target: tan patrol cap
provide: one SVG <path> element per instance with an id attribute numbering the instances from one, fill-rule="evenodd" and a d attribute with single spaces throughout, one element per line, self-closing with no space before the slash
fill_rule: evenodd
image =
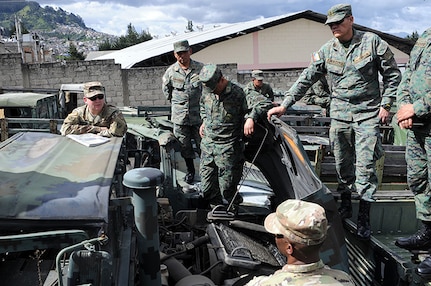
<path id="1" fill-rule="evenodd" d="M 102 85 L 101 82 L 95 81 L 91 82 L 88 82 L 83 85 L 83 89 L 84 97 L 89 98 L 90 98 L 96 95 L 103 94 L 104 94 L 104 90 Z"/>
<path id="2" fill-rule="evenodd" d="M 272 234 L 283 234 L 289 241 L 307 245 L 316 245 L 321 243 L 325 240 L 327 231 L 327 220 L 324 208 L 317 204 L 300 200 L 290 199 L 280 204 L 277 208 L 275 213 L 272 213 L 267 216 L 264 223 L 265 229 Z"/>

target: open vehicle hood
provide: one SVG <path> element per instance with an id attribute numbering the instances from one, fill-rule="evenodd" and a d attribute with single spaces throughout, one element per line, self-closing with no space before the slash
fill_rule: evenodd
<path id="1" fill-rule="evenodd" d="M 108 221 L 108 208 L 111 182 L 114 174 L 115 164 L 109 162 L 116 161 L 121 147 L 122 138 L 111 138 L 109 142 L 95 147 L 87 147 L 65 137 L 53 134 L 34 132 L 19 133 L 0 144 L 0 213 L 0 225 L 10 225 L 19 220 L 17 227 L 28 229 L 33 225 L 43 225 L 42 221 L 51 225 L 70 226 L 81 226 L 86 223 L 101 224 Z"/>

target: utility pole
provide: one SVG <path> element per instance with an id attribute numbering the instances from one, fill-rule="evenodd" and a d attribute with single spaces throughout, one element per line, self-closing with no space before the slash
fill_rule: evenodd
<path id="1" fill-rule="evenodd" d="M 24 55 L 22 45 L 22 39 L 21 26 L 21 22 L 19 18 L 18 18 L 16 14 L 15 15 L 15 21 L 16 35 L 17 41 L 18 51 L 21 55 L 22 60 L 24 63 Z"/>

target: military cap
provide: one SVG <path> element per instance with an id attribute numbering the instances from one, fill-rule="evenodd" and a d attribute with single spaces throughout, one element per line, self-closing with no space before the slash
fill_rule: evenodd
<path id="1" fill-rule="evenodd" d="M 265 229 L 272 234 L 281 234 L 290 241 L 306 245 L 316 245 L 322 243 L 326 237 L 327 229 L 327 220 L 324 208 L 317 204 L 300 200 L 288 199 L 278 206 L 275 213 L 272 213 L 267 216 L 264 223 Z"/>
<path id="2" fill-rule="evenodd" d="M 84 97 L 89 98 L 90 98 L 96 95 L 103 94 L 104 94 L 104 89 L 101 83 L 97 81 L 92 81 L 94 82 L 90 82 L 84 83 L 83 88 Z"/>
<path id="3" fill-rule="evenodd" d="M 189 50 L 190 49 L 189 42 L 186 40 L 181 40 L 183 41 L 178 41 L 174 43 L 174 52 L 178 53 L 179 52 L 184 52 Z"/>
<path id="4" fill-rule="evenodd" d="M 342 20 L 346 17 L 352 15 L 352 12 L 351 5 L 347 4 L 337 4 L 329 9 L 327 13 L 327 19 L 325 23 L 326 24 L 337 22 Z"/>
<path id="5" fill-rule="evenodd" d="M 199 74 L 199 78 L 203 85 L 208 88 L 212 91 L 215 89 L 222 75 L 221 70 L 214 64 L 207 64 L 205 65 L 204 65 Z"/>
<path id="6" fill-rule="evenodd" d="M 254 78 L 258 80 L 262 80 L 264 79 L 263 72 L 264 71 L 258 70 L 253 70 L 252 73 L 252 78 Z"/>

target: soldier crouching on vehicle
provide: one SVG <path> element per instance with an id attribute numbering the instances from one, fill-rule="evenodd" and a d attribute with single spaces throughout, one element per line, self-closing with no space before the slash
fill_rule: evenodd
<path id="1" fill-rule="evenodd" d="M 65 119 L 60 131 L 63 136 L 69 134 L 77 134 L 92 133 L 107 137 L 122 137 L 127 131 L 127 124 L 120 110 L 111 105 L 107 105 L 105 101 L 105 94 L 103 86 L 100 82 L 89 82 L 84 84 L 84 96 L 83 98 L 85 105 L 75 108 Z"/>

